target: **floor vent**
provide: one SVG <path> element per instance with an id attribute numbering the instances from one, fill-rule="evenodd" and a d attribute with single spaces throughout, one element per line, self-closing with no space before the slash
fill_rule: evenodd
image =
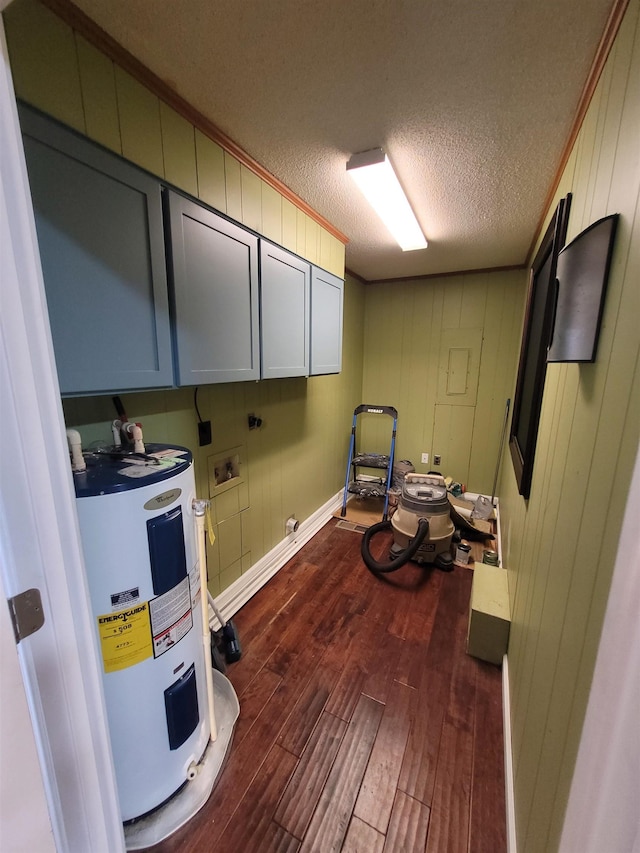
<path id="1" fill-rule="evenodd" d="M 359 533 L 364 534 L 368 527 L 344 520 L 339 520 L 336 525 L 337 528 L 348 530 Z"/>

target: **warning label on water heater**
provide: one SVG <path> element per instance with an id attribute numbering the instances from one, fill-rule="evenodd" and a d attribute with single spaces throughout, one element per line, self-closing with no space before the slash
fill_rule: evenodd
<path id="1" fill-rule="evenodd" d="M 136 664 L 152 656 L 153 652 L 150 624 L 150 616 L 148 603 L 144 602 L 131 608 L 97 617 L 104 670 L 107 673 L 127 668 Z"/>
<path id="2" fill-rule="evenodd" d="M 185 577 L 181 582 L 168 592 L 150 601 L 151 624 L 153 639 L 153 653 L 156 658 L 164 653 L 186 635 L 193 626 L 189 578 Z"/>

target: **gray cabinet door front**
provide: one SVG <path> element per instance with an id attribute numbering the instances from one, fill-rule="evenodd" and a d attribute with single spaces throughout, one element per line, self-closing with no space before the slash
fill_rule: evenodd
<path id="1" fill-rule="evenodd" d="M 262 378 L 268 378 L 309 376 L 310 282 L 310 265 L 283 249 L 261 239 L 260 243 L 261 281 L 261 342 Z"/>
<path id="2" fill-rule="evenodd" d="M 160 184 L 150 176 L 64 127 L 30 109 L 21 107 L 20 115 L 57 369 L 63 395 L 92 394 L 171 386 L 173 377 Z"/>
<path id="3" fill-rule="evenodd" d="M 344 281 L 336 276 L 313 266 L 311 284 L 311 352 L 310 375 L 339 373 L 341 369 L 342 354 L 343 302 Z"/>
<path id="4" fill-rule="evenodd" d="M 259 337 L 258 242 L 257 237 L 209 210 L 171 191 L 167 191 L 170 231 L 172 285 L 174 304 L 175 355 L 179 385 L 194 385 L 259 379 Z"/>

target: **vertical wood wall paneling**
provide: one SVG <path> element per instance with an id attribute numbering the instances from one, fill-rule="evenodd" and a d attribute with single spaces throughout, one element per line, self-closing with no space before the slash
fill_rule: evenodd
<path id="1" fill-rule="evenodd" d="M 639 440 L 638 365 L 640 346 L 638 334 L 640 254 L 638 134 L 640 130 L 640 48 L 638 32 L 639 4 L 631 3 L 562 177 L 558 195 L 573 194 L 568 237 L 569 241 L 595 220 L 611 213 L 621 213 L 596 362 L 592 364 L 550 364 L 547 375 L 531 496 L 527 504 L 519 498 L 510 465 L 503 475 L 503 519 L 513 563 L 509 563 L 512 604 L 512 631 L 509 649 L 518 841 L 518 850 L 557 849 L 588 696 L 632 462 Z"/>
<path id="2" fill-rule="evenodd" d="M 229 216 L 239 222 L 242 222 L 242 194 L 241 163 L 226 151 L 224 153 L 225 175 L 226 201 L 226 211 Z"/>
<path id="3" fill-rule="evenodd" d="M 265 517 L 265 537 L 270 546 L 275 544 L 283 538 L 282 533 L 283 517 L 282 519 L 283 483 L 282 456 L 284 449 L 281 440 L 281 432 L 284 425 L 282 420 L 281 409 L 282 387 L 287 381 L 281 382 L 264 381 L 267 396 L 266 409 L 267 417 L 273 426 L 269 431 L 267 457 L 268 462 L 267 471 L 267 481 L 265 491 L 267 497 L 268 505 L 273 508 Z"/>
<path id="4" fill-rule="evenodd" d="M 164 177 L 164 168 L 162 144 L 162 133 L 160 119 L 160 100 L 121 68 L 115 65 L 115 72 L 122 144 L 122 153 L 124 157 L 155 175 Z"/>
<path id="5" fill-rule="evenodd" d="M 483 339 L 483 351 L 478 378 L 478 394 L 475 408 L 474 427 L 472 440 L 468 478 L 465 482 L 475 482 L 480 474 L 482 461 L 490 459 L 490 449 L 493 445 L 493 439 L 502 427 L 502 419 L 499 414 L 500 401 L 494 397 L 494 388 L 504 388 L 505 383 L 503 358 L 499 352 L 504 345 L 506 318 L 510 317 L 507 286 L 516 291 L 513 282 L 504 277 L 501 288 L 489 288 L 486 275 L 477 286 L 475 317 L 482 317 Z M 489 346 L 490 341 L 496 342 L 497 346 Z M 485 349 L 484 340 L 488 343 Z"/>
<path id="6" fill-rule="evenodd" d="M 320 242 L 320 229 L 318 223 L 309 217 L 305 215 L 305 249 L 303 256 L 315 264 L 319 264 L 320 250 L 319 252 Z"/>
<path id="7" fill-rule="evenodd" d="M 318 263 L 322 268 L 331 270 L 333 267 L 333 249 L 332 242 L 335 238 L 322 228 L 318 228 L 319 234 L 319 242 Z"/>
<path id="8" fill-rule="evenodd" d="M 242 221 L 244 225 L 253 230 L 262 233 L 262 182 L 260 178 L 252 172 L 246 166 L 241 165 Z"/>
<path id="9" fill-rule="evenodd" d="M 262 234 L 269 239 L 280 245 L 282 244 L 283 219 L 282 208 L 282 198 L 279 193 L 265 182 L 261 182 Z"/>
<path id="10" fill-rule="evenodd" d="M 82 97 L 87 135 L 95 141 L 118 154 L 122 154 L 122 148 L 114 66 L 112 61 L 106 57 L 83 38 L 76 33 L 76 44 Z"/>
<path id="11" fill-rule="evenodd" d="M 572 586 L 567 597 L 565 623 L 549 716 L 558 721 L 557 728 L 561 735 L 567 734 L 568 717 L 571 707 L 571 696 L 563 696 L 563 689 L 567 683 L 573 684 L 577 667 L 588 630 L 587 618 L 593 585 L 592 575 L 599 563 L 591 555 L 606 541 L 605 514 L 596 510 L 604 492 L 611 491 L 612 500 L 615 493 L 613 467 L 598 451 L 606 441 L 616 447 L 621 446 L 617 432 L 624 430 L 624 421 L 618 421 L 614 426 L 615 434 L 611 434 L 607 393 L 614 395 L 613 405 L 622 404 L 627 399 L 628 387 L 621 389 L 616 382 L 613 386 L 608 378 L 619 375 L 612 362 L 613 354 L 606 346 L 620 343 L 624 336 L 619 326 L 615 328 L 615 340 L 607 338 L 605 326 L 611 328 L 620 317 L 618 309 L 620 294 L 610 290 L 607 300 L 606 313 L 615 318 L 614 322 L 604 324 L 599 356 L 609 366 L 606 372 L 590 366 L 582 369 L 581 383 L 576 401 L 576 414 L 589 424 L 589 429 L 583 429 L 574 445 L 581 454 L 582 464 L 589 473 L 590 483 L 598 484 L 599 488 L 587 489 L 572 581 Z M 612 157 L 602 157 L 602 133 L 594 133 L 588 139 L 592 152 L 586 192 L 591 198 L 579 227 L 584 227 L 607 212 L 605 208 L 594 209 L 593 203 L 594 173 L 599 172 L 600 182 L 604 173 L 609 184 L 612 180 L 611 168 Z M 595 106 L 595 118 L 591 126 L 603 127 L 603 114 L 620 132 L 620 114 L 615 115 L 610 99 L 601 97 Z M 602 88 L 604 92 L 609 92 L 610 73 L 603 75 Z M 625 250 L 619 241 L 617 255 L 624 268 Z M 538 789 L 532 807 L 536 809 L 538 801 L 544 798 L 544 793 Z M 550 758 L 543 749 L 541 764 Z M 624 368 L 620 365 L 620 375 L 624 376 Z M 615 280 L 620 284 L 623 278 L 619 277 Z M 628 340 L 631 344 L 633 339 L 629 334 Z M 598 438 L 596 430 L 602 433 Z M 549 750 L 555 745 L 549 744 Z"/>
<path id="12" fill-rule="evenodd" d="M 12 4 L 3 12 L 14 86 L 17 94 L 34 106 L 81 132 L 85 133 L 85 122 L 76 51 L 73 31 L 53 14 L 34 0 Z"/>
<path id="13" fill-rule="evenodd" d="M 293 252 L 297 252 L 297 218 L 298 212 L 296 208 L 290 200 L 282 198 L 282 240 L 281 245 L 289 250 Z"/>
<path id="14" fill-rule="evenodd" d="M 281 480 L 281 498 L 280 539 L 285 535 L 285 521 L 291 514 L 301 513 L 301 485 L 298 468 L 299 452 L 304 439 L 303 423 L 303 407 L 298 404 L 305 397 L 307 380 L 303 378 L 293 378 L 280 384 L 280 396 L 277 408 L 277 415 L 280 425 L 280 451 L 278 455 L 278 467 Z"/>
<path id="15" fill-rule="evenodd" d="M 433 469 L 433 454 L 442 454 L 442 472 L 467 485 L 470 490 L 488 492 L 492 488 L 506 398 L 512 394 L 520 340 L 520 328 L 527 276 L 524 271 L 506 273 L 474 274 L 426 280 L 374 285 L 366 289 L 365 356 L 363 380 L 363 401 L 395 405 L 399 412 L 396 458 L 409 458 L 419 471 Z M 472 360 L 472 396 L 459 399 L 446 395 L 449 348 L 459 342 L 462 348 L 467 344 L 475 354 Z M 377 451 L 383 440 L 382 427 L 378 424 L 377 431 L 366 432 L 365 439 L 378 444 L 364 449 Z M 422 452 L 430 452 L 430 463 L 424 467 L 420 461 Z M 390 399 L 368 399 L 374 394 L 378 397 L 386 393 Z M 450 405 L 454 401 L 467 405 Z"/>
<path id="16" fill-rule="evenodd" d="M 306 214 L 302 211 L 296 208 L 296 240 L 295 253 L 303 257 L 305 256 L 307 243 Z"/>
<path id="17" fill-rule="evenodd" d="M 403 411 L 403 422 L 410 424 L 416 435 L 414 440 L 418 448 L 412 459 L 417 468 L 420 457 L 416 453 L 429 452 L 432 445 L 433 419 L 427 409 L 427 405 L 431 406 L 433 391 L 430 387 L 429 353 L 430 343 L 430 329 L 433 300 L 433 289 L 420 287 L 418 283 L 412 281 L 411 286 L 412 301 L 408 307 L 410 314 L 403 332 L 403 342 L 411 356 L 410 370 L 402 371 L 401 379 L 401 395 Z"/>
<path id="18" fill-rule="evenodd" d="M 195 141 L 194 127 L 181 116 L 165 104 L 160 101 L 160 112 L 164 169 L 165 179 L 171 184 L 184 190 L 193 196 L 198 196 L 198 186 Z"/>
<path id="19" fill-rule="evenodd" d="M 575 512 L 580 513 L 583 496 L 582 483 L 571 476 L 573 450 L 571 425 L 576 393 L 575 371 L 566 370 L 567 378 L 563 396 L 558 402 L 560 411 L 558 429 L 554 436 L 546 422 L 541 418 L 542 435 L 549 441 L 549 454 L 553 454 L 549 484 L 549 500 L 540 516 L 544 523 L 541 536 L 535 528 L 530 532 L 536 539 L 528 546 L 534 556 L 536 597 L 532 609 L 532 617 L 539 619 L 539 627 L 531 669 L 530 700 L 526 709 L 522 751 L 516 782 L 523 795 L 521 818 L 522 826 L 526 827 L 534 814 L 530 809 L 533 789 L 537 782 L 539 770 L 540 744 L 544 740 L 548 706 L 552 687 L 552 675 L 557 664 L 558 644 L 561 633 L 572 561 L 576 540 Z M 551 542 L 551 547 L 548 559 L 543 565 L 541 558 Z M 541 465 L 537 475 L 539 482 L 544 469 Z M 556 566 L 564 566 L 564 571 L 556 571 Z M 542 588 L 542 579 L 546 574 L 546 582 Z"/>
<path id="20" fill-rule="evenodd" d="M 403 441 L 404 427 L 412 423 L 416 416 L 414 401 L 419 398 L 424 360 L 420 355 L 420 349 L 415 347 L 413 338 L 416 301 L 416 289 L 412 281 L 402 284 L 402 319 L 394 319 L 394 327 L 391 338 L 392 346 L 399 351 L 402 367 L 391 365 L 389 381 L 392 386 L 394 382 L 397 388 L 399 412 L 398 429 L 398 459 L 407 458 L 407 454 L 403 452 L 405 445 Z"/>
<path id="21" fill-rule="evenodd" d="M 227 212 L 224 150 L 219 145 L 207 137 L 196 128 L 195 135 L 196 161 L 198 188 L 197 196 L 205 203 L 223 213 Z"/>
<path id="22" fill-rule="evenodd" d="M 331 234 L 332 254 L 332 265 L 327 269 L 340 277 L 344 276 L 345 265 L 346 247 L 344 243 L 332 235 Z"/>
<path id="23" fill-rule="evenodd" d="M 406 442 L 409 426 L 399 393 L 400 386 L 403 379 L 402 371 L 406 365 L 402 358 L 406 313 L 405 307 L 409 299 L 407 283 L 399 283 L 393 293 L 393 298 L 389 298 L 388 286 L 374 285 L 366 290 L 366 320 L 367 330 L 365 338 L 363 403 L 368 404 L 395 406 L 398 411 L 397 458 L 407 458 Z M 358 418 L 358 450 L 387 454 L 390 450 L 392 421 L 388 416 L 365 414 Z"/>
<path id="24" fill-rule="evenodd" d="M 592 217 L 597 218 L 611 211 L 611 201 L 614 194 L 623 217 L 614 256 L 613 291 L 608 295 L 603 326 L 604 350 L 610 337 L 612 344 L 607 371 L 596 374 L 605 381 L 590 466 L 590 479 L 576 560 L 578 565 L 590 560 L 589 584 L 583 583 L 581 575 L 576 572 L 567 610 L 567 624 L 583 630 L 584 638 L 580 646 L 581 658 L 574 654 L 574 645 L 566 637 L 567 649 L 562 648 L 556 680 L 560 687 L 567 671 L 579 663 L 571 706 L 552 707 L 551 712 L 566 729 L 565 760 L 573 763 L 579 740 L 578 726 L 571 724 L 576 715 L 582 723 L 599 634 L 593 628 L 602 624 L 615 549 L 611 544 L 609 531 L 617 529 L 625 506 L 626 490 L 621 484 L 628 481 L 628 471 L 638 445 L 638 425 L 640 421 L 640 399 L 638 393 L 638 329 L 632 318 L 640 315 L 640 296 L 637 285 L 640 267 L 640 159 L 636 148 L 640 123 L 640 19 L 636 17 L 635 40 L 631 26 L 621 34 L 613 67 L 612 92 L 624 88 L 625 98 L 609 97 L 607 104 L 607 122 L 618 128 L 615 158 L 599 155 L 599 171 L 609 175 L 611 195 L 600 194 L 603 213 L 594 207 Z M 571 782 L 563 762 L 560 766 L 558 788 L 565 803 Z M 552 831 L 560 834 L 562 815 L 554 802 Z M 603 487 L 609 495 L 604 513 L 598 494 Z M 602 451 L 603 445 L 614 449 L 610 459 Z M 618 413 L 613 433 L 611 429 L 611 414 Z M 635 158 L 635 192 L 631 178 Z M 591 555 L 599 545 L 599 553 L 595 561 Z M 635 370 L 630 366 L 635 352 Z M 586 394 L 591 394 L 592 388 L 585 385 Z M 626 58 L 634 55 L 631 66 Z M 580 399 L 581 408 L 588 404 Z"/>
<path id="25" fill-rule="evenodd" d="M 520 671 L 533 671 L 540 632 L 541 606 L 547 585 L 555 519 L 558 510 L 557 495 L 547 509 L 540 505 L 531 508 L 528 531 L 531 538 L 522 542 L 517 563 L 520 568 L 517 592 L 514 599 L 518 604 L 522 619 L 512 622 L 515 632 L 514 649 L 515 661 Z M 550 453 L 545 461 L 541 475 L 546 487 L 553 477 L 560 476 L 562 461 L 562 454 L 566 449 L 567 436 L 558 436 L 560 424 L 559 413 L 566 370 L 559 374 L 562 381 L 557 384 L 558 391 L 554 394 L 549 392 L 545 402 L 551 410 L 549 416 L 552 425 L 549 433 L 556 437 L 556 447 L 560 450 L 555 469 L 556 458 Z M 519 683 L 513 692 L 513 701 L 520 713 L 514 714 L 516 722 L 512 727 L 513 743 L 521 746 L 525 724 L 531 699 L 532 683 L 526 680 Z M 521 749 L 515 749 L 514 774 L 518 775 Z M 519 647 L 518 638 L 524 633 L 525 642 Z"/>
<path id="26" fill-rule="evenodd" d="M 440 454 L 443 462 L 439 468 L 445 476 L 452 476 L 455 481 L 466 484 L 468 480 L 469 467 L 473 430 L 474 406 L 442 405 L 437 403 L 434 408 L 434 418 L 433 441 L 434 453 Z"/>

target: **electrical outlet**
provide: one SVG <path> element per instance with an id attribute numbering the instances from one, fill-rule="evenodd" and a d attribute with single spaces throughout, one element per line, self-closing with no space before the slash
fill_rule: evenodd
<path id="1" fill-rule="evenodd" d="M 433 456 L 435 466 L 440 466 L 441 464 L 441 455 L 439 454 L 434 454 L 434 458 Z"/>
<path id="2" fill-rule="evenodd" d="M 422 464 L 428 464 L 429 462 L 429 453 L 422 453 L 421 460 Z"/>
<path id="3" fill-rule="evenodd" d="M 198 421 L 198 426 L 199 446 L 205 446 L 211 444 L 212 440 L 211 421 Z"/>

